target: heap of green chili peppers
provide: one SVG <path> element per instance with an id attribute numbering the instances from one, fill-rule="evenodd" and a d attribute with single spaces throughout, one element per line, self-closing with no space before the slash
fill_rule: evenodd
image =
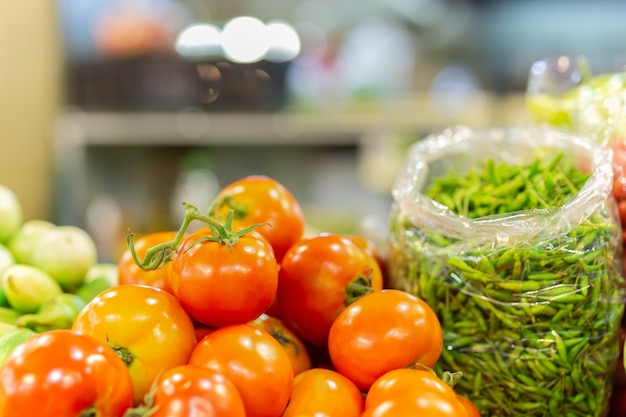
<path id="1" fill-rule="evenodd" d="M 424 230 L 415 226 L 396 209 L 391 225 L 391 284 L 424 299 L 438 314 L 443 328 L 444 346 L 441 358 L 437 365 L 440 371 L 461 371 L 463 376 L 454 387 L 457 391 L 471 398 L 484 417 L 531 416 L 594 417 L 606 415 L 619 346 L 619 324 L 624 307 L 618 248 L 621 241 L 620 231 L 611 208 L 604 204 L 565 233 L 550 235 L 550 239 L 527 238 L 503 245 L 475 245 L 450 238 L 435 230 Z M 467 173 L 452 173 L 433 179 L 422 193 L 457 214 L 471 219 L 526 210 L 559 208 L 584 185 L 589 175 L 559 154 L 551 161 L 536 160 L 526 165 L 510 165 L 489 160 Z"/>

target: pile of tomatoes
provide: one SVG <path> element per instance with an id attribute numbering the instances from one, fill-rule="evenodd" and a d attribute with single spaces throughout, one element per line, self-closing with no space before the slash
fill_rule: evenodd
<path id="1" fill-rule="evenodd" d="M 454 391 L 455 372 L 438 375 L 432 370 L 442 351 L 442 330 L 435 312 L 421 299 L 402 291 L 385 288 L 385 266 L 375 247 L 363 237 L 330 233 L 306 233 L 306 223 L 300 204 L 282 184 L 265 176 L 248 176 L 223 188 L 205 215 L 189 204 L 180 230 L 162 231 L 137 237 L 129 235 L 128 248 L 118 261 L 119 284 L 100 293 L 79 313 L 71 329 L 45 331 L 18 345 L 0 368 L 0 415 L 7 417 L 37 416 L 169 417 L 198 416 L 297 417 L 310 416 L 377 417 L 395 416 L 478 417 L 474 404 Z"/>

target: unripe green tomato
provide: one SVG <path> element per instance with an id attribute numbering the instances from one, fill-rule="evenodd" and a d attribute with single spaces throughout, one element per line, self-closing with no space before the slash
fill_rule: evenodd
<path id="1" fill-rule="evenodd" d="M 43 235 L 56 226 L 52 223 L 44 220 L 35 219 L 24 222 L 12 237 L 8 241 L 7 246 L 13 255 L 17 263 L 32 265 L 32 257 L 34 249 Z"/>
<path id="2" fill-rule="evenodd" d="M 16 232 L 21 225 L 23 220 L 23 216 L 21 204 L 14 192 L 6 186 L 0 185 L 0 243 L 6 243 L 9 238 Z"/>
<path id="3" fill-rule="evenodd" d="M 1 244 L 0 245 L 0 275 L 10 266 L 16 263 L 15 259 L 13 255 L 7 247 Z"/>
<path id="4" fill-rule="evenodd" d="M 15 264 L 15 259 L 13 255 L 7 247 L 0 243 L 0 277 L 4 271 L 9 267 Z M 0 307 L 5 307 L 9 306 L 8 301 L 4 292 L 0 285 Z"/>
<path id="5" fill-rule="evenodd" d="M 11 307 L 16 310 L 22 313 L 33 313 L 37 311 L 41 305 L 50 301 L 55 297 L 63 292 L 60 286 L 50 275 L 36 267 L 28 265 L 16 264 L 6 269 L 0 277 L 0 284 Z"/>
<path id="6" fill-rule="evenodd" d="M 36 335 L 37 333 L 31 330 L 27 329 L 20 329 L 14 331 L 3 334 L 0 338 L 0 365 L 2 365 L 7 357 L 18 345 Z"/>
<path id="7" fill-rule="evenodd" d="M 85 283 L 97 280 L 103 278 L 108 282 L 111 287 L 118 285 L 118 265 L 114 263 L 106 262 L 101 262 L 94 265 L 90 269 L 85 276 Z"/>
<path id="8" fill-rule="evenodd" d="M 71 292 L 83 284 L 86 273 L 97 263 L 97 250 L 94 240 L 85 230 L 75 226 L 56 226 L 41 237 L 34 250 L 32 260 L 32 264 L 47 273 L 58 282 L 65 291 Z"/>

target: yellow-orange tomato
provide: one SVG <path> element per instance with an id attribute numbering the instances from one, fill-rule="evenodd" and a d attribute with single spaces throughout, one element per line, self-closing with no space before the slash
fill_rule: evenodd
<path id="1" fill-rule="evenodd" d="M 262 315 L 249 323 L 254 326 L 263 329 L 273 336 L 283 347 L 289 356 L 294 370 L 294 376 L 308 369 L 312 368 L 312 361 L 307 348 L 299 337 L 286 326 L 281 320 L 263 313 Z"/>
<path id="2" fill-rule="evenodd" d="M 167 291 L 172 292 L 169 283 L 169 275 L 171 267 L 171 263 L 167 263 L 163 267 L 151 270 L 144 270 L 139 267 L 133 258 L 130 249 L 127 248 L 122 254 L 118 262 L 118 280 L 119 284 L 141 284 L 153 286 Z M 140 260 L 143 260 L 146 255 L 147 250 L 159 244 L 173 240 L 178 232 L 172 231 L 162 231 L 148 234 L 140 237 L 134 240 L 134 248 Z"/>
<path id="3" fill-rule="evenodd" d="M 346 377 L 333 370 L 320 368 L 312 368 L 301 373 L 295 377 L 290 401 L 282 417 L 315 416 L 326 416 L 359 417 L 364 407 L 364 397 L 357 387 Z"/>
<path id="4" fill-rule="evenodd" d="M 151 286 L 127 284 L 111 288 L 102 292 L 84 307 L 75 320 L 73 330 L 89 335 L 99 340 L 106 341 L 126 364 L 131 374 L 135 391 L 135 404 L 141 402 L 159 373 L 186 363 L 197 342 L 192 321 L 176 298 L 166 291 Z"/>

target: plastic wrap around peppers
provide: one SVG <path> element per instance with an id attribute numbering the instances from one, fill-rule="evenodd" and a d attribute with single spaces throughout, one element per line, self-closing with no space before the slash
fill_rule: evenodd
<path id="1" fill-rule="evenodd" d="M 614 152 L 613 163 L 614 175 L 613 192 L 618 202 L 626 200 L 626 66 L 615 65 L 615 71 L 594 74 L 591 69 L 591 64 L 584 55 L 572 56 L 561 55 L 546 57 L 533 63 L 529 73 L 526 95 L 526 107 L 534 122 L 548 125 L 584 135 L 599 144 L 612 148 Z"/>
<path id="2" fill-rule="evenodd" d="M 543 127 L 494 129 L 477 132 L 458 126 L 430 136 L 412 145 L 392 191 L 394 199 L 390 225 L 390 285 L 420 296 L 437 312 L 443 328 L 444 348 L 437 366 L 440 371 L 461 371 L 463 376 L 455 387 L 458 392 L 471 398 L 479 408 L 482 416 L 568 416 L 593 417 L 607 415 L 611 383 L 617 363 L 620 322 L 624 306 L 621 269 L 621 237 L 614 199 L 610 195 L 612 186 L 611 151 L 582 137 Z M 539 209 L 468 218 L 454 213 L 446 206 L 426 197 L 422 192 L 433 180 L 450 172 L 465 172 L 488 158 L 512 164 L 551 158 L 560 151 L 569 159 L 585 161 L 591 172 L 583 187 L 561 206 L 550 210 Z"/>

